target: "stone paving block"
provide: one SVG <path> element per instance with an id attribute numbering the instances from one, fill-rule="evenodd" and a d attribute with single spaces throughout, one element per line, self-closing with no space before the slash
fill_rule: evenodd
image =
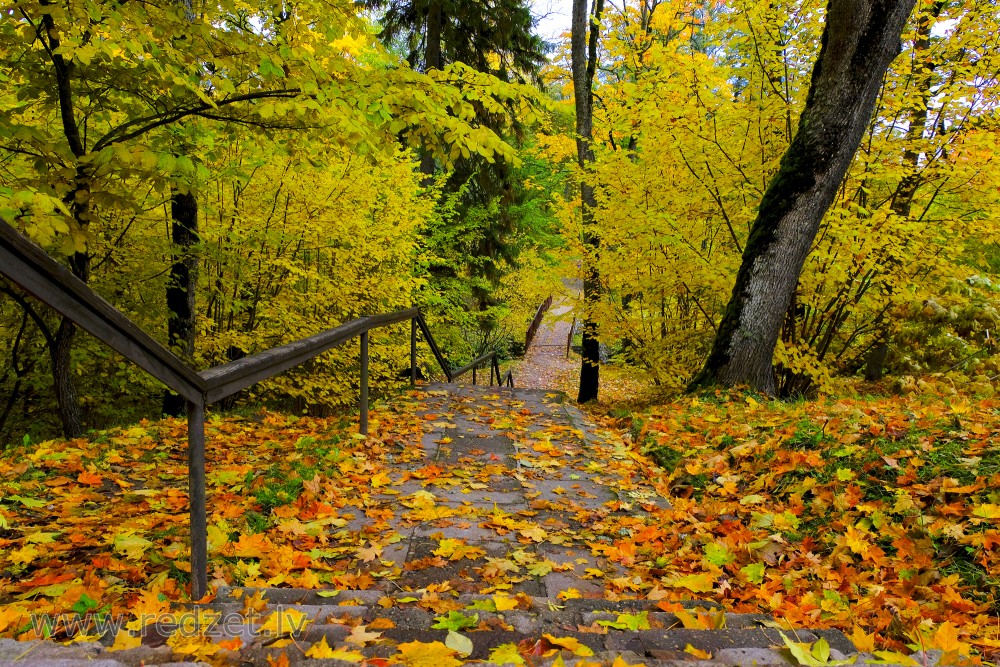
<path id="1" fill-rule="evenodd" d="M 693 630 L 683 629 L 657 630 L 644 631 L 640 637 L 647 651 L 682 650 L 689 644 L 696 648 L 713 653 L 719 650 L 729 648 L 767 648 L 780 647 L 784 645 L 778 630 L 767 628 L 752 629 Z M 797 635 L 800 642 L 812 642 L 818 638 L 808 631 L 798 630 Z"/>
<path id="2" fill-rule="evenodd" d="M 344 641 L 346 637 L 350 634 L 351 628 L 345 625 L 333 623 L 334 624 L 314 624 L 307 627 L 301 635 L 300 643 L 309 645 L 321 641 L 324 637 L 329 645 L 332 649 Z"/>
<path id="3" fill-rule="evenodd" d="M 440 501 L 453 504 L 466 503 L 480 511 L 485 510 L 489 512 L 495 506 L 502 506 L 503 510 L 509 512 L 513 509 L 519 509 L 527 506 L 527 502 L 522 491 L 495 491 L 491 488 L 487 490 L 473 490 L 466 484 L 434 492 Z M 478 483 L 478 480 L 469 480 L 474 483 Z"/>
<path id="4" fill-rule="evenodd" d="M 399 606 L 386 609 L 379 607 L 374 607 L 368 610 L 364 617 L 367 624 L 378 618 L 387 619 L 395 623 L 397 628 L 415 630 L 430 630 L 435 621 L 436 614 L 419 607 L 410 605 L 406 606 Z"/>
<path id="5" fill-rule="evenodd" d="M 717 650 L 713 655 L 713 660 L 735 667 L 754 667 L 777 666 L 782 667 L 794 663 L 779 650 L 760 648 L 732 648 Z"/>
<path id="6" fill-rule="evenodd" d="M 141 646 L 136 648 L 118 651 L 116 651 L 107 657 L 126 665 L 137 667 L 141 665 L 162 665 L 172 663 L 176 663 L 173 659 L 173 652 L 171 648 L 166 646 L 158 647 L 154 648 L 150 647 Z M 88 662 L 88 666 L 94 663 Z M 25 662 L 22 660 L 21 665 Z"/>
<path id="7" fill-rule="evenodd" d="M 609 600 L 601 598 L 573 598 L 561 603 L 568 612 L 583 614 L 590 612 L 604 611 L 615 613 L 633 613 L 654 608 L 651 601 L 643 599 Z"/>
<path id="8" fill-rule="evenodd" d="M 617 653 L 625 651 L 637 654 L 643 654 L 644 648 L 639 638 L 639 632 L 631 631 L 617 631 L 611 632 L 605 636 L 604 644 L 606 649 Z"/>
<path id="9" fill-rule="evenodd" d="M 542 577 L 546 596 L 562 605 L 563 601 L 559 601 L 558 594 L 573 588 L 583 596 L 594 595 L 599 595 L 603 597 L 605 590 L 603 584 L 595 580 L 582 580 L 570 573 L 558 572 L 552 572 Z"/>
<path id="10" fill-rule="evenodd" d="M 89 667 L 128 667 L 124 663 L 108 658 L 69 657 L 59 658 L 41 658 L 32 656 L 18 661 L 12 661 L 0 660 L 0 667 L 22 667 L 25 665 L 31 665 L 31 667 L 78 667 L 82 664 L 86 664 Z"/>
<path id="11" fill-rule="evenodd" d="M 515 631 L 526 635 L 531 636 L 541 633 L 543 625 L 540 617 L 536 614 L 531 612 L 519 610 L 509 610 L 499 614 L 505 622 L 513 627 Z"/>
<path id="12" fill-rule="evenodd" d="M 100 653 L 104 646 L 97 642 L 81 642 L 67 647 L 48 640 L 40 640 L 21 642 L 11 639 L 0 639 L 0 662 L 11 662 L 29 657 L 33 660 L 52 659 L 60 659 L 66 657 L 74 657 L 78 661 L 92 659 Z"/>
<path id="13" fill-rule="evenodd" d="M 842 631 L 835 629 L 819 629 L 811 631 L 817 636 L 826 639 L 831 649 L 838 651 L 846 656 L 858 653 L 857 649 L 853 643 Z"/>
<path id="14" fill-rule="evenodd" d="M 461 633 L 473 642 L 473 650 L 467 660 L 486 660 L 493 649 L 501 645 L 509 643 L 517 643 L 525 638 L 515 631 L 493 630 L 484 630 L 486 631 L 465 632 Z"/>
<path id="15" fill-rule="evenodd" d="M 773 622 L 773 617 L 767 614 L 753 613 L 746 613 L 742 614 L 732 613 L 725 613 L 726 627 L 730 629 L 742 629 L 762 627 L 765 622 Z"/>
<path id="16" fill-rule="evenodd" d="M 413 530 L 414 537 L 418 539 L 442 539 L 446 538 L 461 539 L 470 544 L 475 545 L 481 542 L 504 540 L 503 536 L 499 535 L 496 530 L 489 528 L 482 528 L 479 524 L 483 523 L 483 517 L 463 517 L 447 518 L 438 522 L 425 523 L 416 525 Z"/>
<path id="17" fill-rule="evenodd" d="M 366 605 L 324 605 L 319 612 L 313 619 L 313 624 L 323 624 L 331 622 L 335 623 L 336 619 L 351 618 L 364 618 L 369 611 L 371 607 Z"/>
<path id="18" fill-rule="evenodd" d="M 416 629 L 410 628 L 398 627 L 381 631 L 384 638 L 391 640 L 396 643 L 403 643 L 417 641 L 428 643 L 427 642 L 439 641 L 444 644 L 449 631 L 436 629 Z"/>

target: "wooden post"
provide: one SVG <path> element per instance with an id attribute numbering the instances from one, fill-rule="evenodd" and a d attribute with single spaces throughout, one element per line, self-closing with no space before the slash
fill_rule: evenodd
<path id="1" fill-rule="evenodd" d="M 360 418 L 359 431 L 366 436 L 368 433 L 368 387 L 369 371 L 368 367 L 369 363 L 369 331 L 364 331 L 361 335 L 361 379 Z"/>
<path id="2" fill-rule="evenodd" d="M 475 386 L 477 381 L 477 368 L 473 366 L 472 371 L 472 382 L 473 386 Z"/>
<path id="3" fill-rule="evenodd" d="M 569 333 L 567 340 L 566 353 L 566 358 L 569 359 L 571 350 L 573 335 L 576 323 L 576 319 L 574 315 Z"/>
<path id="4" fill-rule="evenodd" d="M 205 445 L 205 403 L 188 400 L 187 405 L 188 432 L 189 497 L 190 531 L 191 596 L 194 601 L 200 599 L 208 593 L 206 494 Z"/>
<path id="5" fill-rule="evenodd" d="M 417 322 L 415 318 L 411 320 L 410 353 L 410 383 L 411 387 L 415 387 L 417 373 L 416 358 L 416 344 Z"/>

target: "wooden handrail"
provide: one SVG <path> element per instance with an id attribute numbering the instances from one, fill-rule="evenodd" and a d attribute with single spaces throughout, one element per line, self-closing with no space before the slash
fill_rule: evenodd
<path id="1" fill-rule="evenodd" d="M 452 380 L 456 379 L 467 373 L 476 369 L 483 365 L 483 363 L 496 358 L 496 352 L 490 352 L 475 359 L 466 365 L 452 372 Z"/>
<path id="2" fill-rule="evenodd" d="M 25 291 L 63 315 L 188 400 L 199 400 L 206 389 L 203 379 L 182 360 L 146 333 L 58 262 L 8 224 L 0 222 L 0 271 Z"/>
<path id="3" fill-rule="evenodd" d="M 544 316 L 551 306 L 553 302 L 553 298 L 550 294 L 538 307 L 526 333 L 524 351 L 526 355 L 532 343 Z"/>
<path id="4" fill-rule="evenodd" d="M 356 319 L 339 326 L 300 340 L 280 346 L 201 372 L 200 376 L 206 383 L 206 400 L 210 403 L 223 399 L 259 382 L 299 365 L 349 340 L 373 329 L 407 321 L 416 318 L 420 312 L 417 307 L 392 313 Z"/>
<path id="5" fill-rule="evenodd" d="M 192 588 L 192 600 L 201 599 L 208 593 L 205 440 L 205 406 L 303 363 L 355 337 L 361 338 L 361 389 L 359 430 L 366 435 L 368 430 L 368 358 L 369 332 L 373 329 L 411 321 L 410 370 L 411 385 L 416 381 L 416 332 L 419 327 L 449 383 L 471 370 L 475 384 L 475 370 L 487 360 L 491 361 L 491 385 L 495 373 L 498 384 L 514 387 L 510 370 L 501 378 L 496 352 L 489 352 L 454 372 L 441 353 L 419 309 L 413 308 L 355 319 L 312 336 L 267 350 L 199 373 L 154 339 L 62 265 L 11 226 L 0 220 L 0 273 L 29 293 L 81 327 L 187 399 L 189 492 Z"/>

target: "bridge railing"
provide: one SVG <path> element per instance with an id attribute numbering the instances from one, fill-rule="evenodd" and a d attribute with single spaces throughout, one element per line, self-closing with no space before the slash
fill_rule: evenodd
<path id="1" fill-rule="evenodd" d="M 497 353 L 492 351 L 457 369 L 452 369 L 442 354 L 420 310 L 416 308 L 358 318 L 311 336 L 222 365 L 198 372 L 148 334 L 40 248 L 6 223 L 0 222 L 0 273 L 27 292 L 66 317 L 160 381 L 187 401 L 191 571 L 192 575 L 192 599 L 201 599 L 207 592 L 207 549 L 205 423 L 206 406 L 301 364 L 354 338 L 360 338 L 360 402 L 359 431 L 366 435 L 368 430 L 369 331 L 410 320 L 410 382 L 415 385 L 417 370 L 417 333 L 419 329 L 448 381 L 453 382 L 471 371 L 474 385 L 478 368 L 488 364 L 490 368 L 490 383 L 514 387 L 511 371 L 501 374 Z"/>

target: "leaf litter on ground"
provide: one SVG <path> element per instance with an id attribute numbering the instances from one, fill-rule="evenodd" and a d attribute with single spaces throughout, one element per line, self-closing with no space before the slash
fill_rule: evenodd
<path id="1" fill-rule="evenodd" d="M 454 581 L 413 591 L 413 600 L 438 614 L 453 633 L 477 631 L 451 603 L 457 590 L 493 594 L 478 610 L 517 608 L 512 585 L 563 568 L 598 584 L 605 598 L 649 598 L 668 611 L 681 599 L 713 600 L 732 611 L 773 613 L 783 627 L 838 627 L 861 649 L 893 654 L 935 647 L 963 661 L 995 657 L 1000 648 L 994 589 L 1000 578 L 998 517 L 1000 513 L 1000 424 L 997 401 L 886 398 L 823 400 L 787 404 L 729 395 L 684 398 L 623 417 L 592 414 L 598 446 L 584 451 L 578 434 L 497 400 L 482 415 L 464 414 L 519 437 L 527 484 L 560 467 L 572 467 L 576 476 L 595 475 L 621 499 L 588 510 L 558 492 L 517 513 L 485 512 L 441 502 L 435 490 L 486 486 L 501 467 L 487 455 L 481 463 L 450 467 L 425 462 L 419 440 L 455 415 L 421 413 L 426 393 L 417 391 L 381 411 L 371 437 L 359 438 L 349 421 L 276 414 L 211 419 L 209 426 L 209 545 L 213 584 L 360 591 L 403 579 L 404 569 L 390 551 L 402 538 L 396 525 L 474 526 L 513 538 L 510 553 L 498 558 L 462 540 L 441 537 L 431 555 L 406 567 L 432 568 L 444 562 L 470 563 Z M 32 639 L 31 614 L 161 614 L 188 598 L 186 424 L 169 419 L 7 453 L 0 461 L 4 486 L 0 504 L 0 634 Z M 531 547 L 544 542 L 581 545 L 580 563 L 558 563 L 540 556 Z M 399 654 L 460 661 L 461 651 L 444 645 Z M 177 652 L 214 658 L 219 651 L 178 642 Z M 541 510 L 570 517 L 544 526 L 532 518 Z M 638 617 L 620 617 L 609 626 L 643 627 Z M 316 648 L 316 654 L 356 650 L 347 646 Z M 689 621 L 718 628 L 716 618 Z M 53 636 L 65 638 L 65 628 L 51 627 Z M 572 588 L 560 600 L 581 595 Z"/>

